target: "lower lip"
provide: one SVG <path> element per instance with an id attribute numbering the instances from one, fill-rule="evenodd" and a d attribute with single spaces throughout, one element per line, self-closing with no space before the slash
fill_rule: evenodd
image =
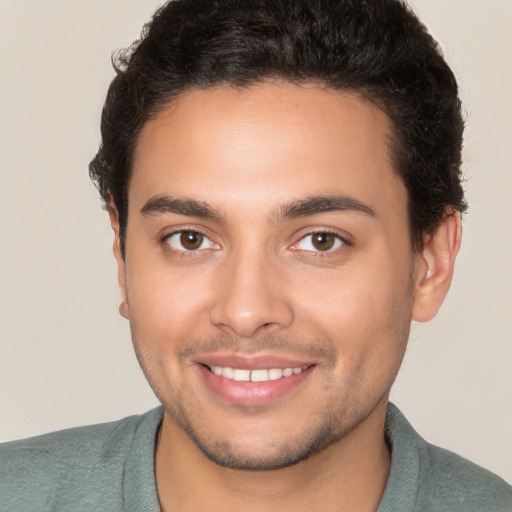
<path id="1" fill-rule="evenodd" d="M 235 405 L 250 407 L 256 407 L 269 404 L 283 397 L 298 387 L 311 373 L 314 367 L 308 367 L 299 374 L 281 378 L 274 381 L 260 382 L 235 381 L 215 374 L 199 363 L 198 367 L 208 387 L 225 401 Z"/>

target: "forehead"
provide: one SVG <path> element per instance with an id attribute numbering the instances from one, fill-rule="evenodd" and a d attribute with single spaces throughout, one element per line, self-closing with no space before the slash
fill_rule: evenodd
<path id="1" fill-rule="evenodd" d="M 247 210 L 259 205 L 268 205 L 310 195 L 342 194 L 363 200 L 374 208 L 387 201 L 405 200 L 405 189 L 394 170 L 389 145 L 392 130 L 390 118 L 373 104 L 354 94 L 308 85 L 281 84 L 258 85 L 245 89 L 222 87 L 186 92 L 145 125 L 138 140 L 129 192 L 129 207 L 141 208 L 147 199 L 159 194 L 182 195 Z"/>

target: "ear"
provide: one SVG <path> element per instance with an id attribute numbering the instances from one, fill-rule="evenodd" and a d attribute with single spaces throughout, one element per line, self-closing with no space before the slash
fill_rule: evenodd
<path id="1" fill-rule="evenodd" d="M 119 307 L 119 312 L 124 318 L 129 319 L 129 309 L 126 288 L 126 269 L 125 260 L 122 251 L 120 237 L 120 228 L 118 211 L 111 197 L 106 207 L 110 218 L 111 226 L 114 232 L 113 251 L 117 263 L 118 273 L 118 282 L 121 299 L 121 303 Z"/>
<path id="2" fill-rule="evenodd" d="M 418 256 L 415 279 L 415 295 L 412 315 L 412 319 L 419 322 L 425 322 L 430 320 L 435 316 L 444 300 L 449 289 L 453 275 L 455 260 L 461 245 L 461 217 L 458 211 L 445 216 L 433 234 L 425 236 L 423 250 Z"/>

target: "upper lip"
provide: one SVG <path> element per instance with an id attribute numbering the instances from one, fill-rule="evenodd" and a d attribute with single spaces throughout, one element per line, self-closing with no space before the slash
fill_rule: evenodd
<path id="1" fill-rule="evenodd" d="M 232 354 L 213 353 L 211 354 L 199 355 L 193 358 L 194 363 L 206 365 L 210 367 L 215 366 L 254 370 L 277 368 L 283 369 L 288 368 L 299 368 L 314 365 L 313 361 L 302 358 L 289 357 L 285 357 L 269 354 Z"/>

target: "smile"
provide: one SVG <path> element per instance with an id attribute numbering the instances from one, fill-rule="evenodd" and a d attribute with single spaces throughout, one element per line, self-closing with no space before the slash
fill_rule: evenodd
<path id="1" fill-rule="evenodd" d="M 287 368 L 254 369 L 254 370 L 215 366 L 206 366 L 210 371 L 216 375 L 239 382 L 264 382 L 277 380 L 300 374 L 303 370 L 307 369 L 307 366 L 303 367 Z"/>
<path id="2" fill-rule="evenodd" d="M 316 364 L 296 361 L 280 361 L 271 356 L 248 359 L 235 356 L 222 356 L 223 362 L 220 361 L 221 356 L 208 356 L 209 359 L 217 359 L 217 361 L 200 361 L 196 366 L 207 387 L 212 392 L 226 403 L 244 407 L 256 407 L 268 405 L 302 387 L 307 380 L 315 373 Z"/>

